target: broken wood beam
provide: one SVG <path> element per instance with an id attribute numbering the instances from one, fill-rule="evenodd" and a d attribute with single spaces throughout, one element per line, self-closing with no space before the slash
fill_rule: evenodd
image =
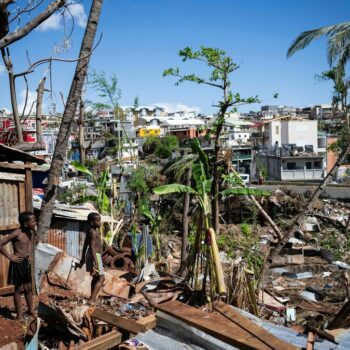
<path id="1" fill-rule="evenodd" d="M 144 317 L 143 317 L 136 321 L 137 323 L 145 327 L 146 330 L 153 329 L 156 327 L 156 317 L 154 313 Z"/>
<path id="2" fill-rule="evenodd" d="M 10 286 L 0 287 L 0 296 L 11 294 L 13 294 L 15 290 L 14 286 L 12 285 L 8 285 Z"/>
<path id="3" fill-rule="evenodd" d="M 138 323 L 137 321 L 131 319 L 127 319 L 123 317 L 115 315 L 111 313 L 98 308 L 96 308 L 93 313 L 92 317 L 107 323 L 113 326 L 115 326 L 119 329 L 135 334 L 146 331 L 146 326 Z"/>
<path id="4" fill-rule="evenodd" d="M 330 323 L 327 329 L 331 330 L 339 328 L 347 328 L 350 324 L 350 300 L 343 305 L 343 306 L 338 313 Z"/>
<path id="5" fill-rule="evenodd" d="M 314 333 L 313 332 L 309 332 L 308 335 L 307 339 L 307 343 L 306 350 L 313 350 L 314 348 L 315 338 L 316 338 Z"/>
<path id="6" fill-rule="evenodd" d="M 231 321 L 247 331 L 257 338 L 272 349 L 282 349 L 287 350 L 291 349 L 296 349 L 296 347 L 285 342 L 276 337 L 248 319 L 236 311 L 228 305 L 222 302 L 217 302 L 219 303 L 214 304 L 214 309 L 221 314 Z"/>
<path id="7" fill-rule="evenodd" d="M 77 350 L 102 350 L 109 349 L 113 348 L 121 343 L 122 338 L 122 334 L 117 331 L 113 331 L 106 334 L 89 341 L 77 346 L 72 349 Z"/>
<path id="8" fill-rule="evenodd" d="M 160 312 L 160 317 L 162 313 L 183 322 L 188 326 L 196 328 L 214 337 L 219 340 L 242 350 L 278 350 L 282 349 L 287 350 L 300 350 L 299 348 L 287 343 L 280 341 L 277 347 L 273 344 L 266 344 L 268 337 L 272 339 L 273 335 L 269 332 L 261 328 L 259 333 L 261 338 L 264 331 L 264 342 L 255 334 L 257 325 L 252 321 L 242 315 L 241 316 L 245 323 L 245 327 L 243 327 L 238 323 L 233 322 L 218 312 L 206 312 L 191 306 L 189 306 L 177 301 L 173 301 L 161 304 L 156 307 Z"/>

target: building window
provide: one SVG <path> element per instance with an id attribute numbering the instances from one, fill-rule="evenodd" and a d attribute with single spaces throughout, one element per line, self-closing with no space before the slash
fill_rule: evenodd
<path id="1" fill-rule="evenodd" d="M 275 134 L 278 135 L 279 135 L 279 127 L 277 124 L 275 127 Z"/>
<path id="2" fill-rule="evenodd" d="M 314 161 L 314 167 L 315 169 L 320 168 L 321 168 L 321 162 L 319 161 Z"/>
<path id="3" fill-rule="evenodd" d="M 292 170 L 296 169 L 296 163 L 294 162 L 287 162 L 287 168 L 288 170 Z"/>
<path id="4" fill-rule="evenodd" d="M 310 162 L 306 162 L 306 169 L 311 169 L 312 167 L 312 163 Z"/>

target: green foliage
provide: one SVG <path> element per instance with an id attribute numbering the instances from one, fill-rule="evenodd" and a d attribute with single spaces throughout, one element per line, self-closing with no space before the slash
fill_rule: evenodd
<path id="1" fill-rule="evenodd" d="M 145 142 L 144 145 L 144 149 L 147 153 L 151 154 L 155 154 L 158 158 L 165 159 L 172 155 L 172 151 L 173 152 L 179 149 L 179 143 L 178 138 L 172 135 L 168 135 L 163 138 L 152 136 L 147 137 Z"/>
<path id="2" fill-rule="evenodd" d="M 240 226 L 241 231 L 244 236 L 245 237 L 247 238 L 251 236 L 251 231 L 252 233 L 251 226 L 247 223 L 242 223 Z"/>
<path id="3" fill-rule="evenodd" d="M 145 170 L 143 167 L 139 167 L 135 170 L 134 170 L 128 183 L 128 185 L 129 189 L 133 192 L 140 193 L 147 193 L 149 192 L 149 188 L 145 180 L 146 175 Z"/>
<path id="4" fill-rule="evenodd" d="M 338 103 L 341 103 L 341 107 L 342 111 L 345 111 L 347 107 L 347 99 L 348 93 L 350 86 L 350 79 L 346 79 L 344 66 L 339 64 L 336 66 L 331 68 L 330 70 L 322 72 L 321 74 L 315 76 L 316 79 L 322 81 L 332 81 L 334 85 L 333 88 L 333 100 L 332 102 L 334 107 L 337 108 Z"/>
<path id="5" fill-rule="evenodd" d="M 182 184 L 178 184 L 174 183 L 176 184 L 163 185 L 155 188 L 153 188 L 153 192 L 158 195 L 163 195 L 175 193 L 184 193 L 197 194 L 199 193 L 190 187 Z"/>
<path id="6" fill-rule="evenodd" d="M 157 145 L 155 150 L 155 154 L 162 159 L 165 159 L 172 155 L 172 151 L 173 152 L 179 149 L 179 143 L 178 138 L 172 135 L 170 135 L 163 138 L 159 139 L 160 141 Z"/>
<path id="7" fill-rule="evenodd" d="M 181 74 L 180 69 L 178 68 L 168 68 L 163 72 L 163 76 L 172 76 L 180 78 L 176 81 L 176 86 L 185 81 L 212 86 L 223 90 L 224 94 L 222 99 L 217 103 L 223 117 L 227 109 L 237 104 L 248 103 L 247 104 L 260 102 L 257 96 L 245 98 L 241 98 L 239 93 L 233 93 L 231 89 L 231 82 L 229 78 L 230 74 L 240 67 L 234 62 L 230 56 L 227 56 L 225 51 L 220 49 L 201 46 L 199 50 L 196 51 L 191 48 L 187 47 L 179 51 L 179 55 L 183 62 L 190 60 L 199 61 L 204 63 L 212 70 L 207 78 L 200 77 L 195 74 Z"/>
<path id="8" fill-rule="evenodd" d="M 312 42 L 317 39 L 324 36 L 328 37 L 327 50 L 327 56 L 329 64 L 331 67 L 336 61 L 343 66 L 347 63 L 350 57 L 349 47 L 350 45 L 350 22 L 344 22 L 334 25 L 326 26 L 312 30 L 310 30 L 303 32 L 297 37 L 289 48 L 287 53 L 287 57 L 291 57 L 293 55 L 298 51 L 305 48 L 307 46 Z"/>
<path id="9" fill-rule="evenodd" d="M 95 203 L 99 212 L 102 214 L 111 214 L 111 204 L 108 196 L 107 195 L 107 190 L 108 190 L 107 186 L 110 176 L 109 169 L 102 171 L 99 177 L 97 177 L 86 167 L 78 162 L 74 161 L 74 162 L 70 163 L 79 171 L 91 177 L 94 183 L 98 195 L 92 196 L 93 195 L 88 196 L 84 196 L 78 199 L 75 203 L 83 203 L 89 201 L 91 201 Z"/>
<path id="10" fill-rule="evenodd" d="M 106 101 L 102 103 L 95 103 L 94 106 L 97 109 L 106 108 L 110 108 L 114 110 L 118 107 L 121 95 L 121 91 L 118 86 L 118 81 L 116 75 L 114 74 L 108 79 L 106 76 L 105 72 L 97 72 L 96 70 L 92 70 L 89 83 L 92 87 L 95 90 L 99 93 L 99 97 L 103 98 Z"/>

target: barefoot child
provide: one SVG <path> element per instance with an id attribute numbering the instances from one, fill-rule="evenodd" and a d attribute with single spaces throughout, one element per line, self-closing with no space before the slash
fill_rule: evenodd
<path id="1" fill-rule="evenodd" d="M 14 298 L 14 303 L 17 315 L 17 319 L 21 320 L 22 316 L 21 293 L 24 292 L 29 314 L 33 316 L 35 315 L 32 294 L 32 280 L 30 256 L 31 254 L 31 239 L 36 226 L 36 220 L 34 214 L 30 212 L 22 212 L 19 217 L 20 228 L 16 230 L 0 241 L 0 252 L 7 257 L 10 261 L 8 277 L 8 283 L 14 285 L 15 289 Z M 13 255 L 9 254 L 4 247 L 11 240 L 13 247 Z"/>
<path id="2" fill-rule="evenodd" d="M 102 254 L 102 245 L 100 236 L 99 229 L 101 225 L 101 216 L 97 213 L 92 212 L 88 216 L 88 222 L 90 226 L 86 234 L 83 248 L 82 257 L 79 265 L 78 266 L 80 269 L 86 262 L 86 269 L 92 276 L 91 289 L 91 293 L 90 300 L 95 301 L 98 294 L 103 285 L 104 280 L 104 276 L 102 260 L 101 256 Z"/>

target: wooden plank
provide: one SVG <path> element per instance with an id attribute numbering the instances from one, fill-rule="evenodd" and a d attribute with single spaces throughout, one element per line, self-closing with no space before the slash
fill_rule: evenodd
<path id="1" fill-rule="evenodd" d="M 11 294 L 13 294 L 15 290 L 14 286 L 12 285 L 7 285 L 9 286 L 1 287 L 0 288 L 0 296 Z"/>
<path id="2" fill-rule="evenodd" d="M 24 182 L 25 180 L 25 176 L 24 174 L 10 173 L 4 172 L 0 172 L 0 180 L 16 181 L 20 181 Z"/>
<path id="3" fill-rule="evenodd" d="M 19 193 L 19 213 L 26 211 L 25 191 L 25 186 L 24 182 L 20 182 L 18 183 Z"/>
<path id="4" fill-rule="evenodd" d="M 172 301 L 170 302 L 164 303 L 157 306 L 157 309 L 190 325 L 207 333 L 218 339 L 242 350 L 269 350 L 276 349 L 264 343 L 253 334 L 247 331 L 239 325 L 229 320 L 224 316 L 216 312 L 204 312 L 196 308 L 189 306 L 177 301 Z M 295 347 L 289 347 L 289 349 L 299 349 Z M 247 323 L 252 322 L 247 319 Z"/>
<path id="5" fill-rule="evenodd" d="M 34 170 L 38 168 L 39 167 L 35 164 L 20 164 L 4 162 L 0 162 L 0 168 L 14 169 L 17 170 L 23 170 L 27 168 L 34 169 Z"/>
<path id="6" fill-rule="evenodd" d="M 32 173 L 31 169 L 27 169 L 29 168 L 25 169 L 25 185 L 26 203 L 26 210 L 32 212 L 33 210 L 33 201 L 32 203 L 33 197 L 33 190 Z"/>
<path id="7" fill-rule="evenodd" d="M 145 326 L 138 323 L 134 320 L 123 318 L 125 317 L 118 316 L 100 309 L 96 308 L 92 316 L 93 317 L 99 320 L 103 321 L 120 329 L 136 334 L 142 332 L 146 330 Z"/>
<path id="8" fill-rule="evenodd" d="M 120 344 L 122 339 L 122 334 L 117 331 L 113 331 L 106 334 L 96 338 L 83 344 L 77 346 L 72 349 L 79 350 L 101 350 L 110 349 Z"/>
<path id="9" fill-rule="evenodd" d="M 1 226 L 1 230 L 13 230 L 18 228 L 21 226 L 18 224 L 10 224 L 12 225 L 7 225 Z"/>
<path id="10" fill-rule="evenodd" d="M 270 333 L 244 316 L 240 314 L 228 305 L 222 302 L 217 302 L 219 303 L 214 304 L 214 309 L 225 317 L 256 337 L 261 341 L 272 349 L 276 349 L 293 350 L 298 349 L 292 345 L 281 340 Z"/>
<path id="11" fill-rule="evenodd" d="M 145 330 L 154 329 L 156 326 L 156 318 L 155 314 L 152 314 L 135 321 L 139 324 L 145 327 L 147 329 Z"/>
<path id="12" fill-rule="evenodd" d="M 350 301 L 347 301 L 336 315 L 327 328 L 331 330 L 339 328 L 347 328 L 350 324 Z"/>

